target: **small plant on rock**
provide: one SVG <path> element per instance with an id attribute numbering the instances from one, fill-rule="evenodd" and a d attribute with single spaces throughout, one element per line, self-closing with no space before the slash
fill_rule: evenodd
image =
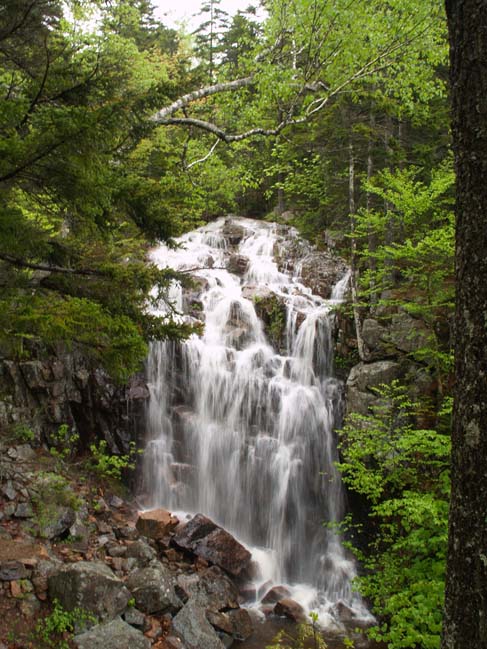
<path id="1" fill-rule="evenodd" d="M 32 443 L 35 439 L 35 433 L 31 427 L 24 423 L 19 423 L 14 426 L 13 430 L 13 434 L 15 439 L 23 443 Z"/>
<path id="2" fill-rule="evenodd" d="M 67 479 L 57 473 L 41 471 L 38 474 L 32 486 L 32 502 L 36 513 L 37 521 L 41 530 L 55 517 L 61 507 L 70 507 L 75 510 L 79 509 L 84 501 L 75 493 Z"/>
<path id="3" fill-rule="evenodd" d="M 53 609 L 51 613 L 37 622 L 34 632 L 34 641 L 38 647 L 57 649 L 70 649 L 69 641 L 73 636 L 75 631 L 86 626 L 98 622 L 94 616 L 83 609 L 77 608 L 71 611 L 66 611 L 56 598 L 53 602 Z"/>
<path id="4" fill-rule="evenodd" d="M 135 462 L 138 452 L 134 442 L 130 442 L 128 454 L 121 455 L 109 454 L 108 447 L 106 440 L 100 440 L 98 444 L 94 443 L 90 445 L 90 449 L 92 456 L 89 462 L 89 468 L 102 477 L 120 482 L 124 471 L 135 469 Z"/>
<path id="5" fill-rule="evenodd" d="M 66 424 L 63 424 L 59 427 L 57 432 L 51 435 L 52 445 L 49 450 L 50 454 L 55 458 L 61 462 L 65 461 L 72 458 L 76 452 L 79 439 L 79 435 L 76 430 L 71 428 Z"/>

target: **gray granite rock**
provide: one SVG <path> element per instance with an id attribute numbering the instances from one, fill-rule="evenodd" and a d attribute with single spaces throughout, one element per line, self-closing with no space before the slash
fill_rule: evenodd
<path id="1" fill-rule="evenodd" d="M 131 597 L 130 593 L 121 580 L 117 578 L 109 567 L 104 564 L 86 561 L 67 565 L 52 575 L 48 577 L 49 594 L 52 599 L 57 598 L 61 604 L 66 610 L 70 611 L 77 607 L 94 614 L 98 619 L 103 621 L 112 619 L 125 610 Z"/>
<path id="2" fill-rule="evenodd" d="M 150 649 L 151 645 L 150 641 L 139 631 L 118 617 L 110 622 L 98 625 L 87 631 L 74 637 L 73 643 L 77 649 Z"/>

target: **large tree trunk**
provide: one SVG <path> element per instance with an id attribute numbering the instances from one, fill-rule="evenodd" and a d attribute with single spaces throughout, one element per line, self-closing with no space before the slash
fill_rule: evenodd
<path id="1" fill-rule="evenodd" d="M 457 178 L 456 273 L 457 289 L 456 312 L 456 378 L 452 449 L 452 491 L 450 515 L 445 614 L 442 649 L 487 649 L 487 643 L 487 0 L 446 0 L 451 50 L 451 65 L 453 132 Z"/>

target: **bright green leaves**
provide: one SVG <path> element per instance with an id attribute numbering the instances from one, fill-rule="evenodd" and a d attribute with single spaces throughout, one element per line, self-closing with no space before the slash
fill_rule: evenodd
<path id="1" fill-rule="evenodd" d="M 443 334 L 453 308 L 454 296 L 453 273 L 454 247 L 454 218 L 452 209 L 454 178 L 450 160 L 429 172 L 419 168 L 409 168 L 383 171 L 364 186 L 370 195 L 377 197 L 386 209 L 361 210 L 356 216 L 355 234 L 360 244 L 359 252 L 365 267 L 362 277 L 363 296 L 371 297 L 384 307 L 399 306 L 424 323 L 431 332 L 431 344 L 418 349 L 413 355 L 416 360 L 427 364 L 443 381 L 451 370 L 451 353 L 449 337 Z"/>
<path id="2" fill-rule="evenodd" d="M 380 386 L 377 404 L 369 416 L 350 415 L 340 435 L 341 460 L 339 467 L 344 481 L 350 489 L 363 497 L 368 509 L 368 549 L 361 557 L 367 572 L 356 581 L 361 593 L 369 599 L 380 618 L 379 625 L 368 631 L 371 637 L 387 643 L 389 649 L 408 649 L 412 647 L 435 649 L 439 648 L 443 599 L 444 568 L 447 538 L 450 437 L 446 434 L 417 428 L 414 422 L 420 413 L 418 405 L 412 402 L 400 384 L 394 382 L 389 386 Z"/>

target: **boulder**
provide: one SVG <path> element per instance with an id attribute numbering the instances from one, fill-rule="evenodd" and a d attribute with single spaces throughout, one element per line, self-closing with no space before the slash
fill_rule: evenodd
<path id="1" fill-rule="evenodd" d="M 224 649 L 225 646 L 219 638 L 217 634 L 206 618 L 205 612 L 194 600 L 189 600 L 174 618 L 172 624 L 173 628 L 181 638 L 188 649 Z"/>
<path id="2" fill-rule="evenodd" d="M 363 629 L 372 626 L 376 620 L 371 616 L 365 617 L 361 617 L 349 606 L 340 600 L 333 607 L 332 611 L 336 618 L 343 624 L 355 629 L 359 628 Z"/>
<path id="3" fill-rule="evenodd" d="M 136 570 L 131 573 L 126 583 L 135 600 L 137 608 L 147 614 L 156 613 L 167 611 L 173 612 L 179 610 L 183 604 L 175 592 L 173 574 L 167 567 L 157 561 L 153 561 L 149 566 L 140 570 Z"/>
<path id="4" fill-rule="evenodd" d="M 347 412 L 350 413 L 354 412 L 365 415 L 369 414 L 369 409 L 378 400 L 378 395 L 374 392 L 374 388 L 378 388 L 381 384 L 389 384 L 395 379 L 399 378 L 401 374 L 401 368 L 399 364 L 390 360 L 383 360 L 370 363 L 360 363 L 354 366 L 351 371 L 346 384 L 346 390 Z"/>
<path id="5" fill-rule="evenodd" d="M 246 229 L 231 219 L 226 219 L 224 225 L 222 229 L 222 235 L 229 245 L 233 246 L 237 246 L 242 240 L 246 234 Z"/>
<path id="6" fill-rule="evenodd" d="M 209 282 L 204 278 L 196 276 L 191 276 L 191 285 L 183 287 L 182 298 L 182 308 L 184 313 L 191 315 L 194 317 L 200 317 L 203 310 L 203 305 L 201 298 L 202 293 L 209 289 Z"/>
<path id="7" fill-rule="evenodd" d="M 272 290 L 265 286 L 260 286 L 249 284 L 242 288 L 242 296 L 247 299 L 254 301 L 254 302 L 263 299 L 271 298 L 275 295 Z"/>
<path id="8" fill-rule="evenodd" d="M 146 622 L 146 616 L 142 612 L 137 609 L 133 607 L 129 607 L 125 612 L 123 616 L 124 620 L 132 626 L 139 628 L 144 629 Z"/>
<path id="9" fill-rule="evenodd" d="M 11 560 L 0 562 L 0 581 L 12 581 L 27 578 L 27 573 L 26 569 L 23 564 L 19 561 Z"/>
<path id="10" fill-rule="evenodd" d="M 371 363 L 360 363 L 354 366 L 351 371 L 347 383 L 347 388 L 352 387 L 356 388 L 361 391 L 366 391 L 378 387 L 383 384 L 388 384 L 399 377 L 400 371 L 400 365 L 396 362 L 389 360 L 384 360 Z"/>
<path id="11" fill-rule="evenodd" d="M 54 539 L 68 533 L 70 528 L 76 522 L 76 512 L 70 507 L 60 507 L 59 509 L 50 511 L 50 519 L 44 522 L 40 526 L 40 532 L 41 536 L 47 539 Z"/>
<path id="12" fill-rule="evenodd" d="M 164 644 L 162 648 L 163 649 L 186 649 L 186 648 L 181 639 L 173 635 L 169 635 L 164 638 Z"/>
<path id="13" fill-rule="evenodd" d="M 304 610 L 302 606 L 294 600 L 289 598 L 281 600 L 277 602 L 274 608 L 274 613 L 279 616 L 288 618 L 295 622 L 300 623 L 306 621 L 306 615 Z"/>
<path id="14" fill-rule="evenodd" d="M 136 559 L 138 564 L 142 567 L 147 566 L 150 562 L 156 558 L 156 554 L 155 550 L 144 541 L 141 539 L 139 539 L 127 545 L 127 550 L 125 554 L 126 557 Z"/>
<path id="15" fill-rule="evenodd" d="M 250 564 L 251 558 L 251 553 L 229 533 L 202 514 L 197 514 L 186 524 L 182 530 L 176 533 L 173 539 L 178 546 L 220 567 L 233 576 L 237 577 L 243 575 Z"/>
<path id="16" fill-rule="evenodd" d="M 18 504 L 15 510 L 14 515 L 16 518 L 20 518 L 24 519 L 33 518 L 35 514 L 32 507 L 30 503 L 23 502 Z"/>
<path id="17" fill-rule="evenodd" d="M 100 624 L 85 632 L 74 637 L 73 641 L 76 649 L 150 649 L 151 643 L 149 639 L 145 638 L 143 634 L 119 618 L 117 618 L 105 624 Z"/>
<path id="18" fill-rule="evenodd" d="M 65 610 L 71 611 L 77 607 L 94 614 L 98 619 L 104 621 L 112 619 L 124 611 L 131 597 L 130 593 L 121 580 L 117 578 L 109 567 L 101 563 L 83 561 L 81 562 L 67 565 L 48 577 L 48 586 L 51 599 L 57 598 Z"/>
<path id="19" fill-rule="evenodd" d="M 214 628 L 227 634 L 236 640 L 241 641 L 245 641 L 253 632 L 253 626 L 251 618 L 247 610 L 243 609 L 236 609 L 226 612 L 214 611 L 210 610 L 206 612 L 207 619 Z"/>
<path id="20" fill-rule="evenodd" d="M 387 339 L 395 348 L 404 353 L 412 353 L 423 347 L 429 347 L 431 344 L 431 333 L 422 320 L 414 318 L 401 309 L 398 313 L 392 315 L 390 323 L 387 329 Z"/>
<path id="21" fill-rule="evenodd" d="M 198 574 L 182 575 L 177 577 L 176 590 L 179 597 L 185 602 L 191 599 L 197 602 L 201 607 L 218 611 L 224 609 L 226 610 L 239 608 L 238 599 L 238 591 L 235 585 L 221 569 L 215 566 L 213 566 Z"/>
<path id="22" fill-rule="evenodd" d="M 22 444 L 24 445 L 19 445 L 15 447 L 16 456 L 16 460 L 22 462 L 27 462 L 36 459 L 36 454 L 33 448 L 28 444 Z"/>
<path id="23" fill-rule="evenodd" d="M 239 276 L 243 276 L 247 272 L 249 265 L 249 259 L 242 255 L 231 255 L 227 263 L 227 270 L 231 273 Z"/>
<path id="24" fill-rule="evenodd" d="M 283 599 L 289 598 L 291 594 L 288 588 L 284 586 L 275 586 L 269 590 L 261 600 L 262 604 L 274 604 Z"/>
<path id="25" fill-rule="evenodd" d="M 281 272 L 291 272 L 295 270 L 300 260 L 302 259 L 312 252 L 312 246 L 306 241 L 296 236 L 288 236 L 284 239 L 276 242 L 274 249 L 274 257 L 278 267 Z M 297 234 L 295 230 L 291 230 L 291 233 Z"/>
<path id="26" fill-rule="evenodd" d="M 334 285 L 346 274 L 348 268 L 344 261 L 340 258 L 324 252 L 313 251 L 304 257 L 301 263 L 301 280 L 304 285 L 311 289 L 312 293 L 328 300 L 331 296 Z"/>
<path id="27" fill-rule="evenodd" d="M 155 539 L 159 539 L 165 537 L 175 529 L 179 523 L 179 519 L 168 511 L 161 508 L 151 510 L 139 513 L 136 527 L 140 533 L 144 536 Z"/>
<path id="28" fill-rule="evenodd" d="M 48 581 L 49 577 L 59 571 L 59 569 L 64 565 L 58 560 L 46 560 L 44 559 L 37 562 L 37 564 L 34 569 L 32 579 L 36 595 L 43 600 L 47 599 Z"/>
<path id="29" fill-rule="evenodd" d="M 376 320 L 372 318 L 365 318 L 362 324 L 362 337 L 367 350 L 367 358 L 371 360 L 377 358 L 383 358 L 388 355 L 387 345 L 384 341 L 387 333 L 387 328 L 383 326 Z"/>
<path id="30" fill-rule="evenodd" d="M 270 291 L 268 296 L 254 295 L 253 300 L 256 313 L 263 324 L 266 335 L 273 345 L 284 354 L 285 352 L 287 312 L 287 307 L 283 298 Z"/>

